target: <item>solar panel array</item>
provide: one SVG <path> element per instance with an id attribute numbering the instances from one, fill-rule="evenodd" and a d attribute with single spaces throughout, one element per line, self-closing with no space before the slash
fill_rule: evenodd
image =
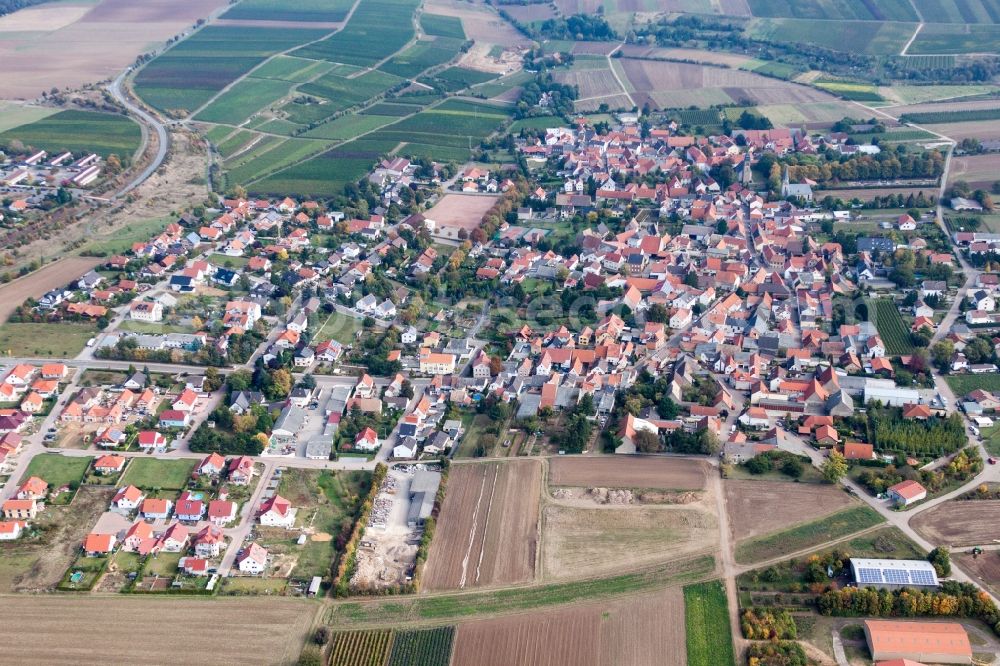
<path id="1" fill-rule="evenodd" d="M 856 570 L 857 583 L 862 585 L 869 584 L 881 584 L 907 586 L 907 585 L 934 586 L 937 582 L 931 571 L 915 568 L 898 568 L 886 567 L 874 568 L 870 566 L 866 567 L 858 566 Z"/>

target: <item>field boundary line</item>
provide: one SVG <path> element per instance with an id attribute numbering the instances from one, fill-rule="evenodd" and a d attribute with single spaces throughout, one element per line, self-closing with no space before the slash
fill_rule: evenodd
<path id="1" fill-rule="evenodd" d="M 759 562 L 745 564 L 735 563 L 734 571 L 738 575 L 756 569 L 779 563 L 805 555 L 811 554 L 841 543 L 887 527 L 894 527 L 890 522 L 882 522 L 872 526 L 837 539 L 826 541 L 805 549 L 801 549 Z"/>
<path id="2" fill-rule="evenodd" d="M 483 542 L 476 568 L 475 583 L 478 583 L 480 578 L 482 561 L 485 553 L 486 539 L 488 533 L 489 521 L 492 511 L 492 504 L 494 499 L 496 487 L 500 466 L 496 464 L 494 478 L 484 523 L 483 538 Z"/>
<path id="3" fill-rule="evenodd" d="M 486 470 L 484 469 L 480 492 L 479 496 L 473 516 L 473 522 L 470 531 L 469 545 L 462 563 L 462 575 L 459 582 L 459 589 L 465 589 L 465 585 L 467 576 L 467 570 L 472 548 L 475 541 L 475 535 L 478 525 L 478 518 L 479 510 L 485 489 L 486 477 Z"/>
<path id="4" fill-rule="evenodd" d="M 901 50 L 899 55 L 904 57 L 908 55 L 907 52 L 910 47 L 917 37 L 922 30 L 925 24 L 922 22 L 917 25 L 917 26 L 914 32 L 906 43 Z"/>

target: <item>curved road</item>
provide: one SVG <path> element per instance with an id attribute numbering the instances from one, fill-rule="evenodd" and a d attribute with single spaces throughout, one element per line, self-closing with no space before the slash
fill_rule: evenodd
<path id="1" fill-rule="evenodd" d="M 158 140 L 158 147 L 157 152 L 150 164 L 145 168 L 131 181 L 110 199 L 116 199 L 129 192 L 139 186 L 155 172 L 163 162 L 166 156 L 168 148 L 168 134 L 164 125 L 153 116 L 132 102 L 123 90 L 123 81 L 132 70 L 131 66 L 113 80 L 108 89 L 112 96 L 132 114 L 138 117 L 143 123 L 156 132 Z"/>

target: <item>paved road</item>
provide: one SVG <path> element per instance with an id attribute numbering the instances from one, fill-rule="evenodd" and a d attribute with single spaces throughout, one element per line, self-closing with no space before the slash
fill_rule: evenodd
<path id="1" fill-rule="evenodd" d="M 156 133 L 158 141 L 157 152 L 152 161 L 129 183 L 111 198 L 116 199 L 138 187 L 156 171 L 165 159 L 169 148 L 169 136 L 165 126 L 153 116 L 134 103 L 123 90 L 123 81 L 133 69 L 130 67 L 113 80 L 108 89 L 111 95 L 132 114 L 137 117 L 150 129 Z"/>

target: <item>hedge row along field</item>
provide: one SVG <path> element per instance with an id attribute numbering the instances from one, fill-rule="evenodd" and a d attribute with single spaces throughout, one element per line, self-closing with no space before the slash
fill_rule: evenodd
<path id="1" fill-rule="evenodd" d="M 689 666 L 719 666 L 736 664 L 729 621 L 727 596 L 721 581 L 715 580 L 684 587 L 685 617 L 687 656 Z"/>
<path id="2" fill-rule="evenodd" d="M 451 658 L 455 629 L 451 625 L 432 629 L 414 630 L 384 630 L 339 632 L 334 634 L 331 641 L 329 666 L 408 666 L 418 664 L 422 666 L 448 666 Z"/>

